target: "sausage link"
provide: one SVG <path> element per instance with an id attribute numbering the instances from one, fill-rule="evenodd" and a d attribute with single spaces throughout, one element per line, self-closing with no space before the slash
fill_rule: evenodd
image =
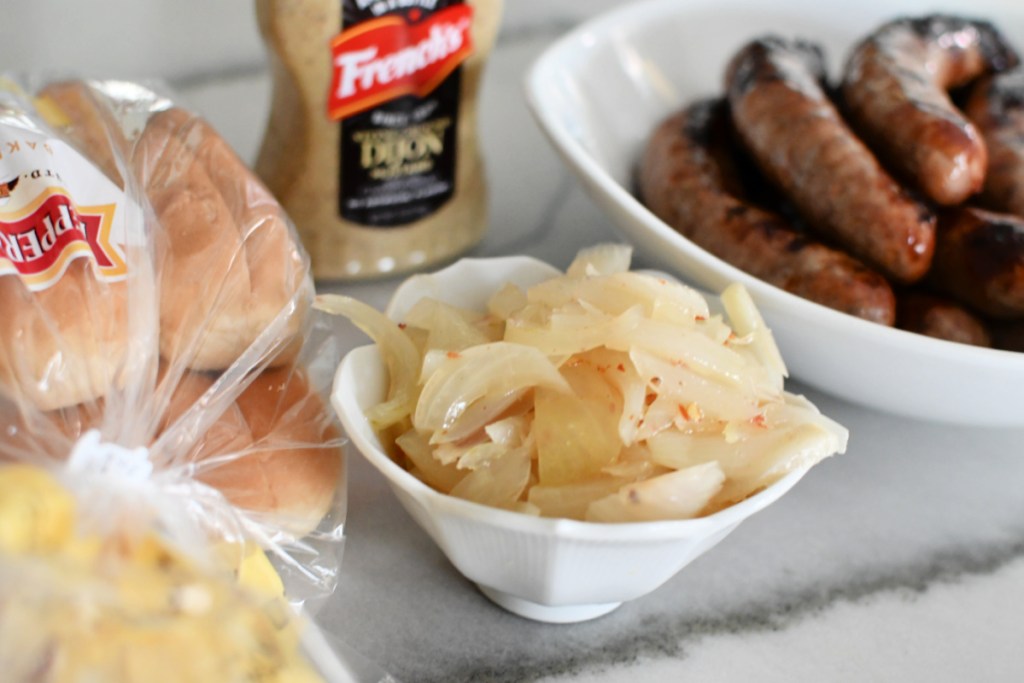
<path id="1" fill-rule="evenodd" d="M 990 333 L 983 321 L 968 310 L 949 299 L 926 292 L 916 291 L 900 292 L 897 299 L 897 327 L 912 332 L 950 341 L 978 346 L 988 347 L 992 345 Z"/>
<path id="2" fill-rule="evenodd" d="M 994 321 L 989 324 L 992 340 L 992 346 L 998 349 L 1017 352 L 1024 352 L 1024 320 L 1016 321 Z"/>
<path id="3" fill-rule="evenodd" d="M 739 268 L 782 289 L 824 305 L 875 322 L 891 325 L 895 318 L 895 300 L 891 288 L 881 276 L 848 255 L 806 238 L 779 216 L 754 206 L 739 197 L 742 187 L 727 148 L 728 105 L 719 99 L 694 103 L 665 120 L 651 135 L 638 168 L 638 193 L 647 206 L 666 223 L 713 254 Z"/>
<path id="4" fill-rule="evenodd" d="M 968 207 L 954 207 L 940 214 L 938 234 L 932 277 L 937 285 L 962 302 L 982 313 L 998 319 L 1010 319 L 1024 317 L 1024 219 L 1009 215 Z"/>
<path id="5" fill-rule="evenodd" d="M 982 79 L 972 90 L 965 108 L 966 113 L 980 131 L 988 149 L 989 161 L 982 197 L 986 207 L 1024 217 L 1024 69 L 1018 69 Z"/>
<path id="6" fill-rule="evenodd" d="M 928 209 L 911 198 L 885 171 L 864 144 L 851 132 L 821 87 L 824 74 L 823 55 L 817 46 L 801 41 L 790 42 L 773 36 L 749 42 L 731 61 L 726 72 L 726 85 L 734 123 L 740 137 L 768 178 L 782 190 L 809 224 L 899 284 L 913 282 L 924 276 L 930 266 L 934 245 L 934 217 Z"/>
<path id="7" fill-rule="evenodd" d="M 986 72 L 1002 70 L 1017 63 L 1017 56 L 994 26 L 986 22 L 943 15 L 932 15 L 916 19 L 902 18 L 885 24 L 855 47 L 845 67 L 841 89 L 846 112 L 854 126 L 879 153 L 884 161 L 936 203 L 947 205 L 959 204 L 982 188 L 987 164 L 986 146 L 979 132 L 952 103 L 947 90 L 963 85 Z"/>

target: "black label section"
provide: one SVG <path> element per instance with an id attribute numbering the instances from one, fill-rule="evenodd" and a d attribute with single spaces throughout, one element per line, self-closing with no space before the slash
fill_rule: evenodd
<path id="1" fill-rule="evenodd" d="M 458 116 L 461 88 L 461 68 L 458 68 L 426 97 L 402 96 L 340 121 L 339 184 L 338 210 L 344 220 L 362 225 L 385 228 L 403 226 L 431 215 L 452 198 L 455 189 Z M 357 0 L 344 0 L 344 28 L 381 16 L 372 12 L 373 2 L 360 11 Z M 401 14 L 411 23 L 428 19 L 433 12 L 421 6 L 385 13 Z M 435 3 L 423 2 L 425 6 L 434 5 L 434 11 L 460 2 L 440 1 Z"/>

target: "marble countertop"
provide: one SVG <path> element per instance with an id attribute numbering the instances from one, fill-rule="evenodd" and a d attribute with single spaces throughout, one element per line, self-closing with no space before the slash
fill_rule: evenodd
<path id="1" fill-rule="evenodd" d="M 836 400 L 792 383 L 789 389 L 804 393 L 852 432 L 847 454 L 823 462 L 778 503 L 744 523 L 736 532 L 655 592 L 601 618 L 573 625 L 547 625 L 518 618 L 493 605 L 457 572 L 401 508 L 382 478 L 356 454 L 350 454 L 348 529 L 339 587 L 317 618 L 325 632 L 399 680 L 407 682 L 511 681 L 598 681 L 606 683 L 671 680 L 729 681 L 1024 681 L 1024 432 L 955 428 L 895 418 Z M 482 134 L 492 193 L 490 228 L 474 256 L 526 253 L 565 267 L 580 246 L 621 238 L 550 149 L 525 107 L 521 80 L 530 63 L 548 44 L 582 17 L 616 3 L 516 1 L 486 72 L 481 106 Z M 255 157 L 269 101 L 269 79 L 262 59 L 243 59 L 220 68 L 167 76 L 186 104 L 205 114 L 247 160 Z M 397 281 L 325 286 L 382 307 Z M 362 343 L 353 331 L 345 344 Z"/>

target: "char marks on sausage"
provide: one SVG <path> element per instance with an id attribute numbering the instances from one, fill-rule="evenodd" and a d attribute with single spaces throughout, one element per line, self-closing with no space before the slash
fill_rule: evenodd
<path id="1" fill-rule="evenodd" d="M 695 243 L 742 270 L 797 295 L 841 311 L 890 326 L 895 318 L 894 294 L 883 277 L 847 254 L 821 244 L 796 231 L 786 220 L 747 201 L 742 183 L 743 169 L 736 166 L 741 162 L 730 148 L 732 140 L 727 104 L 720 99 L 696 102 L 665 120 L 650 137 L 639 166 L 638 189 L 642 199 L 656 215 Z"/>
<path id="2" fill-rule="evenodd" d="M 1024 69 L 1017 68 L 1010 71 L 984 78 L 973 87 L 965 108 L 967 115 L 981 132 L 988 150 L 989 162 L 982 197 L 983 203 L 990 208 L 1024 217 Z"/>
<path id="3" fill-rule="evenodd" d="M 956 298 L 982 313 L 997 319 L 1012 319 L 1024 316 L 1024 218 L 968 207 L 955 207 L 945 211 L 940 217 L 938 236 L 932 277 L 936 283 Z"/>
<path id="4" fill-rule="evenodd" d="M 986 73 L 1003 70 L 1016 64 L 1019 58 L 998 30 L 988 22 L 943 15 L 931 15 L 919 18 L 903 18 L 886 23 L 856 46 L 845 66 L 841 90 L 846 113 L 857 130 L 903 180 L 918 187 L 927 197 L 941 205 L 957 205 L 982 189 L 987 163 L 986 146 L 979 131 L 954 105 L 947 91 Z"/>
<path id="5" fill-rule="evenodd" d="M 924 276 L 930 265 L 934 247 L 934 215 L 924 206 L 912 198 L 881 166 L 872 153 L 845 123 L 823 89 L 824 61 L 820 48 L 810 43 L 769 36 L 750 42 L 740 50 L 727 67 L 726 85 L 733 121 L 739 135 L 767 177 L 788 197 L 807 223 L 897 283 L 912 283 Z"/>

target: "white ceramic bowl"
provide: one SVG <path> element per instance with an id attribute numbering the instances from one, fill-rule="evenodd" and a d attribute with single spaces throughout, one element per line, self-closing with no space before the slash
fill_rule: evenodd
<path id="1" fill-rule="evenodd" d="M 579 27 L 551 46 L 532 67 L 526 81 L 527 100 L 544 132 L 587 190 L 639 252 L 690 283 L 717 293 L 734 280 L 748 288 L 774 333 L 794 378 L 834 395 L 882 410 L 922 419 L 981 426 L 1024 426 L 1024 354 L 970 347 L 876 325 L 799 298 L 744 273 L 693 244 L 649 212 L 631 193 L 634 164 L 647 137 L 659 121 L 691 99 L 722 93 L 722 76 L 727 59 L 748 39 L 766 32 L 805 36 L 826 48 L 834 77 L 854 40 L 893 16 L 943 10 L 990 18 L 1024 50 L 1024 3 L 992 0 L 960 2 L 865 0 L 840 5 L 806 0 L 658 0 L 630 3 Z"/>
<path id="2" fill-rule="evenodd" d="M 743 520 L 777 500 L 806 473 L 806 469 L 796 470 L 761 492 L 716 514 L 692 520 L 618 524 L 602 524 L 536 517 L 480 505 L 443 494 L 422 483 L 388 457 L 363 412 L 385 397 L 388 375 L 375 346 L 364 346 L 351 351 L 339 365 L 331 399 L 352 444 L 385 476 L 401 504 L 438 545 L 454 566 L 491 600 L 514 613 L 536 620 L 560 623 L 585 620 L 608 613 L 622 603 L 651 592 L 730 533 Z M 426 296 L 469 308 L 481 308 L 491 293 L 507 280 L 526 286 L 550 277 L 558 271 L 527 256 L 490 259 L 464 259 L 436 274 L 415 276 L 397 290 L 387 313 L 398 321 L 414 302 Z"/>

